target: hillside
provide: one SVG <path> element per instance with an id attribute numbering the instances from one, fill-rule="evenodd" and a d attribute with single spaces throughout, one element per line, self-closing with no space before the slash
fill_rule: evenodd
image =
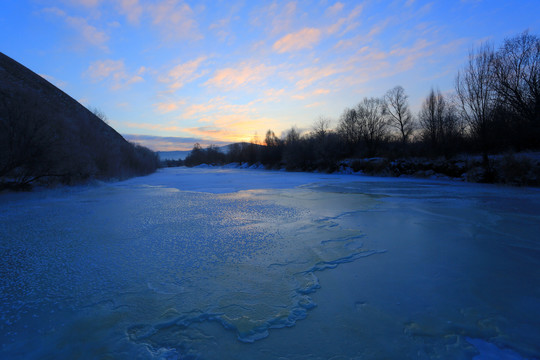
<path id="1" fill-rule="evenodd" d="M 27 188 L 36 183 L 48 184 L 57 183 L 72 184 L 94 179 L 124 178 L 151 173 L 157 168 L 158 160 L 157 155 L 148 149 L 129 143 L 112 128 L 75 100 L 43 78 L 4 54 L 0 52 L 0 188 Z"/>

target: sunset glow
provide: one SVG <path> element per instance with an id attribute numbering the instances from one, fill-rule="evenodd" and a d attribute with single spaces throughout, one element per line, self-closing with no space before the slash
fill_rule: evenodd
<path id="1" fill-rule="evenodd" d="M 300 131 L 309 131 L 312 123 L 320 117 L 331 118 L 333 127 L 345 108 L 353 106 L 366 96 L 380 96 L 396 85 L 404 86 L 414 113 L 432 86 L 444 92 L 452 91 L 456 72 L 464 63 L 471 48 L 484 41 L 500 44 L 502 40 L 528 30 L 537 34 L 540 29 L 540 1 L 526 0 L 517 2 L 477 0 L 445 1 L 274 1 L 90 0 L 6 0 L 0 6 L 0 51 L 33 70 L 88 107 L 101 109 L 107 116 L 109 124 L 128 139 L 140 142 L 156 150 L 190 150 L 194 142 L 220 145 L 233 142 L 263 139 L 266 131 L 271 128 L 277 135 L 295 125 Z"/>

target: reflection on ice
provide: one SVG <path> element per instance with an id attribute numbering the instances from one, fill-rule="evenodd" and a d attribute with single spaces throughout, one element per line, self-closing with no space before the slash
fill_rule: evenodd
<path id="1" fill-rule="evenodd" d="M 540 230 L 540 196 L 539 191 L 417 181 L 234 170 L 168 169 L 152 176 L 81 190 L 4 197 L 0 213 L 0 252 L 4 261 L 0 268 L 0 355 L 4 358 L 243 358 L 363 358 L 469 358 L 497 353 L 534 358 L 539 356 L 540 246 L 536 237 Z"/>

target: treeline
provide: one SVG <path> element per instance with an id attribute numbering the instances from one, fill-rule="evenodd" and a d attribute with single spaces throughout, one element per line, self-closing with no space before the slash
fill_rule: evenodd
<path id="1" fill-rule="evenodd" d="M 436 89 L 431 89 L 417 114 L 411 112 L 406 91 L 399 85 L 380 97 L 365 97 L 354 107 L 343 110 L 335 128 L 331 128 L 329 119 L 320 118 L 314 123 L 311 131 L 302 134 L 294 127 L 288 130 L 279 139 L 270 129 L 266 134 L 263 146 L 247 143 L 234 145 L 227 154 L 220 154 L 214 146 L 204 150 L 197 144 L 185 161 L 185 165 L 192 166 L 203 163 L 222 164 L 229 162 L 261 163 L 268 168 L 284 167 L 289 170 L 320 171 L 335 171 L 339 161 L 348 158 L 360 158 L 383 157 L 389 159 L 416 157 L 443 157 L 448 159 L 462 153 L 483 155 L 484 167 L 490 167 L 488 154 L 540 149 L 540 37 L 525 32 L 515 37 L 507 39 L 497 50 L 491 44 L 484 44 L 470 52 L 468 61 L 456 76 L 454 94 L 444 94 Z"/>
<path id="2" fill-rule="evenodd" d="M 13 60 L 0 53 L 0 123 L 0 189 L 28 189 L 37 184 L 47 185 L 56 184 L 75 184 L 94 179 L 121 179 L 151 173 L 160 165 L 157 154 L 146 148 L 128 142 L 119 134 L 93 113 L 39 76 Z"/>

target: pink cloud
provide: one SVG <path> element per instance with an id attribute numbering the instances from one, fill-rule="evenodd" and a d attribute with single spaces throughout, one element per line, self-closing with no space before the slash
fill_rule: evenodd
<path id="1" fill-rule="evenodd" d="M 67 0 L 67 2 L 73 5 L 81 5 L 87 7 L 95 7 L 99 5 L 102 1 L 103 0 Z"/>
<path id="2" fill-rule="evenodd" d="M 192 104 L 186 107 L 182 115 L 182 119 L 191 119 L 199 117 L 200 122 L 214 121 L 209 119 L 219 113 L 224 118 L 230 115 L 236 116 L 237 115 L 255 112 L 253 105 L 255 101 L 250 102 L 246 104 L 234 104 L 227 102 L 225 97 L 217 97 L 209 100 L 208 102 L 200 104 Z"/>
<path id="3" fill-rule="evenodd" d="M 154 106 L 158 113 L 168 113 L 176 110 L 181 106 L 185 104 L 185 100 L 180 100 L 178 101 L 167 102 L 163 102 L 155 103 Z"/>
<path id="4" fill-rule="evenodd" d="M 230 114 L 226 115 L 216 115 L 206 121 L 211 124 L 206 126 L 186 128 L 182 131 L 208 139 L 220 140 L 232 142 L 250 141 L 257 134 L 263 135 L 267 129 L 277 122 L 272 119 L 250 116 L 246 116 L 239 114 Z"/>
<path id="5" fill-rule="evenodd" d="M 66 12 L 60 9 L 56 8 L 47 8 L 43 10 L 43 13 L 50 14 L 63 18 L 67 25 L 77 32 L 79 36 L 83 39 L 85 43 L 107 50 L 106 44 L 109 40 L 109 36 L 104 32 L 89 24 L 86 18 L 69 16 Z"/>
<path id="6" fill-rule="evenodd" d="M 341 67 L 337 67 L 333 65 L 329 65 L 324 67 L 315 67 L 305 68 L 300 71 L 295 75 L 300 78 L 296 83 L 296 87 L 299 89 L 303 89 L 324 78 L 332 76 L 336 74 L 341 73 L 347 71 L 347 68 Z"/>
<path id="7" fill-rule="evenodd" d="M 274 43 L 273 49 L 279 53 L 289 52 L 312 48 L 320 41 L 321 35 L 321 30 L 314 28 L 305 28 L 295 33 L 291 33 L 286 35 Z"/>
<path id="8" fill-rule="evenodd" d="M 333 34 L 341 32 L 341 36 L 359 26 L 360 23 L 356 20 L 361 14 L 365 5 L 363 4 L 358 5 L 345 17 L 340 18 L 337 22 L 326 28 L 326 32 L 329 34 Z"/>
<path id="9" fill-rule="evenodd" d="M 191 82 L 204 75 L 208 72 L 206 70 L 197 72 L 200 66 L 207 58 L 206 56 L 202 56 L 194 60 L 179 64 L 173 67 L 166 75 L 159 78 L 160 82 L 167 83 L 169 84 L 169 88 L 172 92 L 181 88 L 186 84 Z"/>
<path id="10" fill-rule="evenodd" d="M 133 23 L 137 23 L 139 22 L 144 10 L 143 6 L 139 2 L 139 0 L 118 0 L 121 14 L 126 16 L 129 22 Z"/>
<path id="11" fill-rule="evenodd" d="M 195 14 L 188 4 L 179 0 L 166 0 L 148 6 L 148 11 L 152 19 L 153 24 L 160 27 L 166 39 L 172 40 L 180 38 L 184 39 L 197 40 L 203 38 L 198 29 L 198 24 L 195 18 Z"/>
<path id="12" fill-rule="evenodd" d="M 327 14 L 332 16 L 337 14 L 343 10 L 344 6 L 344 4 L 338 1 L 333 5 L 329 7 L 326 11 Z"/>
<path id="13" fill-rule="evenodd" d="M 215 109 L 217 105 L 211 100 L 209 103 L 203 104 L 194 104 L 190 105 L 186 108 L 182 114 L 182 118 L 189 119 L 195 118 L 198 115 L 203 114 L 207 112 Z"/>
<path id="14" fill-rule="evenodd" d="M 266 26 L 267 30 L 270 35 L 275 36 L 282 33 L 291 31 L 291 30 L 298 20 L 297 11 L 297 1 L 292 1 L 285 3 L 287 4 L 282 5 L 274 1 L 270 4 L 259 9 L 252 13 L 250 17 L 250 23 L 256 26 Z"/>
<path id="15" fill-rule="evenodd" d="M 117 60 L 107 59 L 109 60 L 96 61 L 91 64 L 85 73 L 85 75 L 96 81 L 110 80 L 112 89 L 116 90 L 144 80 L 140 75 L 131 75 L 127 73 L 123 60 Z"/>
<path id="16" fill-rule="evenodd" d="M 76 17 L 71 17 L 70 16 L 66 17 L 66 23 L 76 30 L 82 35 L 83 39 L 90 44 L 101 48 L 106 49 L 105 43 L 109 40 L 109 36 L 104 32 L 99 30 L 95 27 L 89 24 L 84 18 Z"/>
<path id="17" fill-rule="evenodd" d="M 278 34 L 287 31 L 291 28 L 294 21 L 297 8 L 297 4 L 294 0 L 286 4 L 276 16 L 273 17 L 272 22 L 272 29 L 271 34 Z"/>
<path id="18" fill-rule="evenodd" d="M 263 64 L 242 63 L 238 67 L 232 68 L 226 68 L 217 70 L 212 78 L 204 84 L 222 88 L 233 89 L 245 86 L 251 83 L 260 83 L 274 72 L 274 67 L 269 67 Z"/>
<path id="19" fill-rule="evenodd" d="M 308 104 L 303 107 L 307 108 L 319 107 L 325 104 L 324 102 L 313 102 L 315 103 Z"/>

